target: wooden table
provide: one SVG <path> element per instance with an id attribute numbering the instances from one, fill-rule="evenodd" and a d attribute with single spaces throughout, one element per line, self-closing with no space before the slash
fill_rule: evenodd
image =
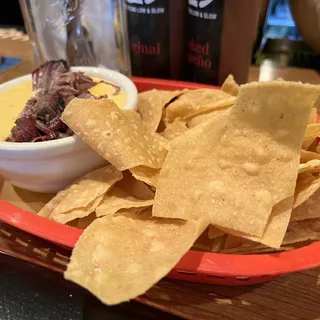
<path id="1" fill-rule="evenodd" d="M 291 274 L 263 284 L 248 286 L 235 287 L 190 283 L 165 279 L 161 281 L 150 290 L 144 297 L 150 304 L 186 319 L 199 320 L 241 319 L 250 320 L 291 320 L 306 319 L 313 320 L 320 319 L 320 268 Z M 24 60 L 21 64 L 0 75 L 0 81 L 5 81 L 32 71 L 33 65 L 31 48 L 29 43 L 15 40 L 0 40 L 0 55 L 9 55 L 23 58 Z M 285 68 L 269 70 L 266 76 L 276 78 L 280 77 L 286 80 L 300 80 L 304 82 L 320 83 L 320 76 L 314 70 Z M 251 67 L 249 81 L 261 79 L 261 70 L 255 67 Z M 265 73 L 262 78 L 267 80 Z M 272 67 L 269 63 L 268 68 Z"/>

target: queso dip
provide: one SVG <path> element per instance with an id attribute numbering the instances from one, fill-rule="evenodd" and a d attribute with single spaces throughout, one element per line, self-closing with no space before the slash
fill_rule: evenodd
<path id="1" fill-rule="evenodd" d="M 31 80 L 30 80 L 13 87 L 2 92 L 0 92 L 0 141 L 5 141 L 14 126 L 14 122 L 19 116 L 21 112 L 32 95 L 32 84 Z M 103 83 L 99 83 L 87 91 L 97 97 L 107 95 L 109 99 L 113 100 L 121 109 L 126 104 L 126 96 L 123 90 L 116 92 L 118 90 L 111 84 Z M 99 78 L 92 77 L 93 81 L 98 82 L 102 80 Z"/>

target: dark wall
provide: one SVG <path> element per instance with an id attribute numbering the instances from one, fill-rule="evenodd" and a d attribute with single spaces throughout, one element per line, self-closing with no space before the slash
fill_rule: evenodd
<path id="1" fill-rule="evenodd" d="M 23 27 L 23 24 L 24 25 L 18 0 L 9 0 L 5 1 L 5 5 L 3 4 L 4 0 L 0 2 L 2 5 L 0 9 L 0 26 L 14 26 Z"/>

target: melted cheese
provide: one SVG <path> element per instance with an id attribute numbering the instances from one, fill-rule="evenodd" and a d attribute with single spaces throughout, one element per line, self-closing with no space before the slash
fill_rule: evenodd
<path id="1" fill-rule="evenodd" d="M 19 116 L 21 112 L 32 95 L 32 84 L 31 80 L 23 83 L 2 92 L 0 92 L 0 141 L 4 141 L 10 133 L 14 125 L 14 123 Z M 107 95 L 109 99 L 113 100 L 121 109 L 126 104 L 126 95 L 122 89 L 115 96 L 115 88 L 111 85 L 100 83 L 90 89 L 90 93 L 91 93 L 97 97 Z M 91 78 L 97 82 L 102 79 L 96 78 Z"/>
<path id="2" fill-rule="evenodd" d="M 31 80 L 20 84 L 5 91 L 0 93 L 0 141 L 4 141 L 10 133 L 15 121 L 19 116 L 19 115 L 25 106 L 28 100 L 30 99 L 32 91 L 32 85 Z"/>
<path id="3" fill-rule="evenodd" d="M 107 95 L 109 100 L 110 99 L 112 100 L 122 109 L 126 102 L 126 96 L 122 89 L 116 95 L 116 88 L 113 86 L 109 84 L 103 83 L 98 83 L 98 84 L 90 89 L 89 90 L 90 93 L 97 97 Z M 102 79 L 92 77 L 92 79 L 97 82 L 98 82 Z"/>

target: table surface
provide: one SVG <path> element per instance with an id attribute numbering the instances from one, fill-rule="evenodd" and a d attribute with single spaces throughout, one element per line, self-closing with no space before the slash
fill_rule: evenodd
<path id="1" fill-rule="evenodd" d="M 187 319 L 205 320 L 212 319 L 218 320 L 223 319 L 267 320 L 274 319 L 289 320 L 308 319 L 313 320 L 320 319 L 320 268 L 287 275 L 270 282 L 258 285 L 235 287 L 190 283 L 165 279 L 161 281 L 156 285 L 145 295 L 150 301 L 177 316 Z M 50 319 L 112 319 L 179 319 L 134 302 L 114 308 L 108 308 L 103 306 L 84 290 L 62 279 L 61 275 L 52 272 L 5 256 L 0 256 L 0 320 Z M 5 72 L 0 74 L 0 83 L 33 71 L 34 67 L 30 43 L 26 41 L 0 39 L 0 55 L 5 55 L 23 58 L 23 62 L 17 66 Z M 290 68 L 276 69 L 270 61 L 260 68 L 254 67 L 250 69 L 249 81 L 275 79 L 280 77 L 286 80 L 292 80 L 320 84 L 320 77 L 314 70 Z"/>

